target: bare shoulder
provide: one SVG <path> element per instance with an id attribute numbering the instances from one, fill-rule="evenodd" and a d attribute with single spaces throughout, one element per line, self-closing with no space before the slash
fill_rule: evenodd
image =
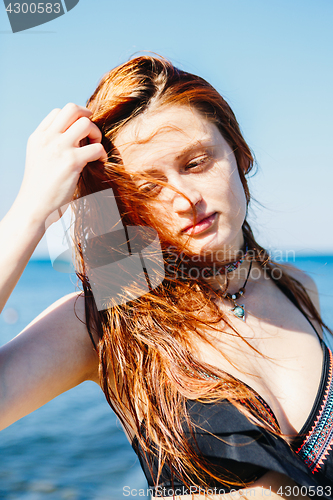
<path id="1" fill-rule="evenodd" d="M 304 271 L 293 265 L 289 263 L 287 263 L 283 264 L 283 266 L 287 271 L 289 275 L 301 282 L 306 288 L 308 287 L 312 287 L 316 288 L 316 286 L 315 282 L 311 276 Z"/>
<path id="2" fill-rule="evenodd" d="M 75 357 L 82 360 L 82 365 L 86 367 L 86 378 L 98 382 L 97 372 L 97 356 L 87 330 L 85 315 L 85 306 L 83 292 L 74 292 L 61 298 L 52 304 L 39 315 L 20 333 L 18 337 L 26 334 L 32 337 L 38 337 L 41 342 L 47 338 L 51 339 L 55 336 L 57 342 L 63 346 L 66 346 L 69 352 L 75 352 Z"/>
<path id="3" fill-rule="evenodd" d="M 303 285 L 307 292 L 311 300 L 319 313 L 320 315 L 320 305 L 318 289 L 316 284 L 313 278 L 308 274 L 295 266 L 288 263 L 284 265 L 284 266 L 288 273 L 291 277 L 297 280 Z"/>
<path id="4" fill-rule="evenodd" d="M 46 318 L 50 319 L 51 318 L 55 320 L 57 326 L 66 326 L 66 330 L 72 330 L 73 334 L 82 335 L 85 328 L 86 330 L 85 321 L 84 296 L 81 292 L 74 292 L 62 297 L 48 307 L 31 322 L 21 333 L 22 334 L 25 330 L 30 328 L 31 326 L 39 323 Z"/>
<path id="5" fill-rule="evenodd" d="M 50 306 L 37 317 L 18 335 L 12 340 L 0 348 L 0 405 L 2 409 L 0 417 L 0 429 L 4 428 L 43 405 L 60 394 L 72 388 L 86 380 L 92 380 L 98 383 L 98 356 L 94 349 L 86 328 L 85 319 L 84 299 L 78 292 L 61 298 Z"/>
<path id="6" fill-rule="evenodd" d="M 56 301 L 48 307 L 31 322 L 26 328 L 27 328 L 41 320 L 43 318 L 55 312 L 58 316 L 60 312 L 66 316 L 66 321 L 74 321 L 74 308 L 79 311 L 79 317 L 84 321 L 84 298 L 82 292 L 73 292 L 62 297 Z"/>

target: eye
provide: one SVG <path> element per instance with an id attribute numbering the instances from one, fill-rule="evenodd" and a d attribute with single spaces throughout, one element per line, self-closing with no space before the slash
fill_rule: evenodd
<path id="1" fill-rule="evenodd" d="M 147 195 L 155 195 L 158 193 L 162 186 L 156 183 L 149 182 L 149 183 L 142 184 L 142 185 L 138 187 L 139 193 Z"/>
<path id="2" fill-rule="evenodd" d="M 193 170 L 197 172 L 202 172 L 209 163 L 210 163 L 211 159 L 212 158 L 207 155 L 203 155 L 201 156 L 196 158 L 187 163 L 185 167 L 185 171 L 191 170 L 192 171 Z"/>

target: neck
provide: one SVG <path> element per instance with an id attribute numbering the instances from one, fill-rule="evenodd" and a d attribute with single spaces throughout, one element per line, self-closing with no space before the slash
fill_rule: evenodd
<path id="1" fill-rule="evenodd" d="M 216 276 L 208 278 L 206 280 L 212 288 L 214 290 L 218 291 L 225 290 L 228 282 L 228 290 L 230 293 L 234 293 L 243 285 L 248 273 L 250 263 L 249 259 L 245 258 L 241 265 L 234 271 L 227 274 L 217 274 Z"/>
<path id="2" fill-rule="evenodd" d="M 174 252 L 167 253 L 168 268 L 171 273 L 174 269 L 178 273 L 182 274 L 186 277 L 194 280 L 200 278 L 205 280 L 213 288 L 220 291 L 225 285 L 228 276 L 228 283 L 233 283 L 233 287 L 244 278 L 244 273 L 248 268 L 246 262 L 248 254 L 248 249 L 241 232 L 238 243 L 221 248 L 217 250 L 211 251 L 201 255 L 187 255 L 182 252 L 178 254 L 180 264 L 178 263 Z"/>
<path id="3" fill-rule="evenodd" d="M 230 264 L 223 273 L 223 266 L 220 273 L 218 272 L 212 276 L 207 277 L 207 281 L 214 290 L 222 290 L 228 288 L 228 291 L 237 291 L 243 284 L 245 279 L 246 279 L 249 268 L 248 247 L 243 238 L 243 234 L 241 234 L 239 244 L 232 247 L 224 254 L 224 260 L 227 256 L 229 262 L 225 261 L 219 265 L 224 266 Z"/>

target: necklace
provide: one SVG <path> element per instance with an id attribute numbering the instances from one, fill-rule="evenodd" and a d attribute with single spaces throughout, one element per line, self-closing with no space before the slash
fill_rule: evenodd
<path id="1" fill-rule="evenodd" d="M 225 292 L 220 296 L 225 299 L 230 300 L 233 304 L 233 308 L 230 309 L 234 316 L 242 320 L 243 321 L 245 321 L 245 308 L 244 304 L 239 304 L 235 301 L 245 294 L 245 290 L 250 274 L 252 266 L 252 259 L 250 262 L 249 268 L 246 279 L 243 285 L 236 293 L 232 294 Z M 228 281 L 227 283 L 227 289 L 228 287 Z"/>
<path id="2" fill-rule="evenodd" d="M 211 268 L 207 268 L 203 269 L 202 275 L 205 279 L 206 278 L 214 277 L 218 275 L 222 275 L 227 274 L 235 270 L 242 264 L 248 253 L 248 246 L 246 243 L 245 251 L 241 259 L 240 259 L 236 261 L 220 267 L 216 269 L 215 266 L 215 262 L 213 267 Z"/>

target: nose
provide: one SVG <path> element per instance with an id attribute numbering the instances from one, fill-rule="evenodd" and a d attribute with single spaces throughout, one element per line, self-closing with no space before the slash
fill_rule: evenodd
<path id="1" fill-rule="evenodd" d="M 171 185 L 179 192 L 169 189 L 169 193 L 174 212 L 180 215 L 183 214 L 192 214 L 192 206 L 196 206 L 202 199 L 201 194 L 197 187 L 192 184 L 188 179 L 181 178 L 181 177 L 172 180 Z"/>

